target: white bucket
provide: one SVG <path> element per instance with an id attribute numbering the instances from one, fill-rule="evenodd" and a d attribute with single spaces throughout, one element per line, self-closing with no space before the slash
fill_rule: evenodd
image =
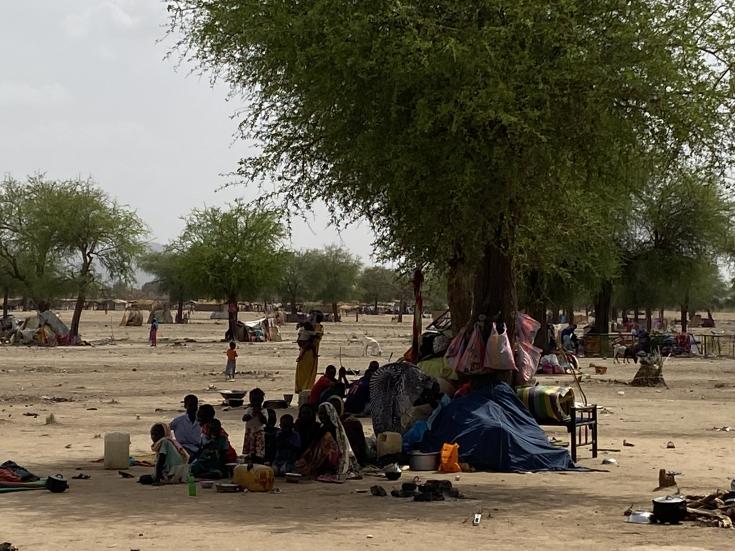
<path id="1" fill-rule="evenodd" d="M 130 439 L 129 433 L 114 432 L 105 434 L 104 443 L 104 469 L 127 469 L 129 466 Z"/>

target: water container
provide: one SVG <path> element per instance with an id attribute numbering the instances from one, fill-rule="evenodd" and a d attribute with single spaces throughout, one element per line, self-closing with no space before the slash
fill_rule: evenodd
<path id="1" fill-rule="evenodd" d="M 264 465 L 254 464 L 248 465 L 237 465 L 234 469 L 232 481 L 237 484 L 242 488 L 246 489 L 251 492 L 268 492 L 272 490 L 274 485 L 274 472 L 272 468 Z"/>
<path id="2" fill-rule="evenodd" d="M 377 454 L 378 458 L 388 455 L 398 454 L 402 453 L 402 439 L 401 434 L 394 432 L 382 432 L 377 437 Z"/>
<path id="3" fill-rule="evenodd" d="M 105 434 L 104 443 L 104 469 L 127 469 L 129 466 L 130 439 L 129 433 L 114 432 Z"/>

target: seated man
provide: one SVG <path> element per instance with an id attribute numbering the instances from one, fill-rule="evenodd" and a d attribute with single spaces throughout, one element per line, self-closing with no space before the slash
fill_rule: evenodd
<path id="1" fill-rule="evenodd" d="M 335 365 L 328 365 L 323 376 L 315 383 L 310 392 L 309 403 L 313 405 L 319 405 L 322 394 L 331 387 L 335 386 L 337 382 L 336 376 L 337 372 Z"/>
<path id="2" fill-rule="evenodd" d="M 197 419 L 198 401 L 198 397 L 191 394 L 184 397 L 184 405 L 186 413 L 176 417 L 171 421 L 170 426 L 174 434 L 176 440 L 188 453 L 190 457 L 195 457 L 199 452 L 201 444 L 201 428 Z"/>

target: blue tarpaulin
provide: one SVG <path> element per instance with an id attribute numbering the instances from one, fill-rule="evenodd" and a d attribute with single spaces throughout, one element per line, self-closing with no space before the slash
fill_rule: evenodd
<path id="1" fill-rule="evenodd" d="M 422 451 L 429 452 L 439 451 L 444 443 L 459 443 L 460 462 L 467 463 L 479 470 L 502 471 L 577 470 L 568 451 L 550 445 L 546 435 L 511 388 L 506 383 L 496 383 L 491 386 L 472 392 L 464 397 L 456 399 L 443 408 L 433 423 L 431 430 L 425 433 L 421 446 Z"/>

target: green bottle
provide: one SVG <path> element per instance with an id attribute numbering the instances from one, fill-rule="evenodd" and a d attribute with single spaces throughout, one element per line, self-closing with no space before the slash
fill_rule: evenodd
<path id="1" fill-rule="evenodd" d="M 190 474 L 187 481 L 188 485 L 188 496 L 193 497 L 197 495 L 196 480 L 195 482 L 194 476 Z"/>

